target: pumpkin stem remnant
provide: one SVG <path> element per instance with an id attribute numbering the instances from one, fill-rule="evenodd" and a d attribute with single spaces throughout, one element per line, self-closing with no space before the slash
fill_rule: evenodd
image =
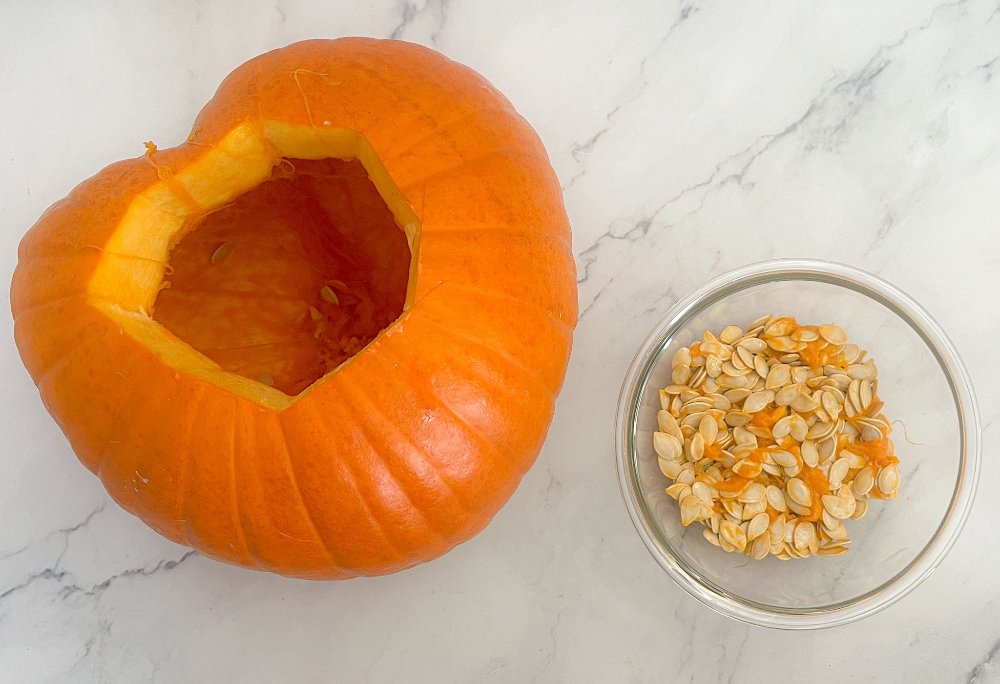
<path id="1" fill-rule="evenodd" d="M 158 149 L 156 145 L 151 141 L 145 141 L 143 144 L 147 151 L 144 156 L 147 161 L 157 172 L 158 177 L 162 181 L 168 181 L 173 174 L 173 170 L 164 165 L 158 163 L 154 160 L 154 156 Z"/>
<path id="2" fill-rule="evenodd" d="M 297 68 L 290 75 L 295 82 L 297 88 L 302 98 L 307 118 L 311 127 L 316 130 L 316 126 L 314 121 L 306 94 L 302 87 L 299 77 L 299 73 L 306 73 L 326 77 L 326 73 L 317 72 L 302 68 Z"/>
<path id="3" fill-rule="evenodd" d="M 294 164 L 288 159 L 283 156 L 279 162 L 279 166 L 286 168 L 290 174 L 294 174 L 296 172 L 296 168 Z"/>
<path id="4" fill-rule="evenodd" d="M 138 255 L 118 252 L 110 250 L 98 245 L 88 244 L 77 246 L 77 250 L 89 249 L 93 249 L 100 252 L 125 259 L 130 259 L 148 262 L 164 267 L 164 274 L 168 276 L 174 274 L 174 268 L 170 263 L 166 263 L 157 259 Z"/>
<path id="5" fill-rule="evenodd" d="M 891 425 L 898 423 L 902 426 L 905 441 L 909 444 L 915 446 L 926 446 L 926 444 L 912 441 L 908 436 L 908 433 L 905 425 L 902 420 L 898 419 L 892 421 Z"/>
<path id="6" fill-rule="evenodd" d="M 201 133 L 203 129 L 200 126 L 193 129 L 187 138 L 185 142 L 192 145 L 208 148 L 211 148 L 212 146 L 206 143 L 198 142 L 196 139 Z"/>
<path id="7" fill-rule="evenodd" d="M 181 200 L 189 209 L 193 215 L 203 212 L 203 208 L 194 198 L 180 182 L 172 177 L 174 172 L 170 167 L 156 162 L 154 156 L 158 149 L 156 145 L 151 141 L 147 141 L 143 143 L 147 151 L 144 156 L 147 162 L 156 170 L 158 178 L 167 185 L 177 198 Z"/>

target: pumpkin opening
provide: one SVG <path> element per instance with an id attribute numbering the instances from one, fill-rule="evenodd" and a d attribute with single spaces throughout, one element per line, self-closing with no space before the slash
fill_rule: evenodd
<path id="1" fill-rule="evenodd" d="M 273 169 L 271 178 L 200 220 L 171 250 L 165 283 L 154 304 L 153 318 L 182 340 L 218 364 L 223 369 L 272 386 L 286 394 L 294 396 L 360 350 L 402 313 L 406 296 L 411 256 L 406 236 L 358 159 L 284 159 Z"/>
<path id="2" fill-rule="evenodd" d="M 194 375 L 272 410 L 282 411 L 337 369 L 411 307 L 416 285 L 421 223 L 363 134 L 344 129 L 324 129 L 267 121 L 257 125 L 242 123 L 189 164 L 175 168 L 157 162 L 155 145 L 147 156 L 161 179 L 133 199 L 120 224 L 101 248 L 102 256 L 88 284 L 89 302 L 177 372 Z"/>

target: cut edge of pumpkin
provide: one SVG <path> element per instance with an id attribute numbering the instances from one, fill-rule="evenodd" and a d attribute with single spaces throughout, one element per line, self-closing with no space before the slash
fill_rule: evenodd
<path id="1" fill-rule="evenodd" d="M 259 125 L 244 123 L 234 128 L 206 153 L 180 170 L 157 167 L 160 180 L 135 197 L 130 203 L 123 218 L 103 248 L 101 258 L 88 283 L 88 302 L 169 367 L 231 392 L 271 410 L 283 411 L 350 363 L 357 353 L 298 393 L 291 396 L 261 382 L 228 371 L 180 339 L 152 318 L 153 306 L 169 269 L 169 254 L 174 245 L 197 224 L 198 219 L 227 205 L 239 196 L 269 179 L 273 170 L 284 158 L 359 160 L 406 237 L 410 250 L 410 265 L 405 302 L 400 317 L 374 337 L 369 346 L 389 332 L 411 310 L 415 294 L 421 225 L 418 217 L 367 139 L 356 131 L 328 127 L 316 128 L 266 120 Z M 147 156 L 154 165 L 155 146 L 150 145 Z"/>

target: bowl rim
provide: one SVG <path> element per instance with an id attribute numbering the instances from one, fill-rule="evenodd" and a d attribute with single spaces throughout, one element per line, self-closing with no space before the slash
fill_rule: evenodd
<path id="1" fill-rule="evenodd" d="M 750 264 L 719 275 L 678 300 L 665 314 L 643 341 L 630 363 L 620 392 L 615 427 L 615 447 L 620 489 L 633 524 L 649 552 L 677 585 L 713 610 L 740 621 L 761 626 L 784 629 L 816 629 L 845 624 L 867 617 L 897 602 L 912 591 L 936 569 L 953 546 L 968 517 L 974 499 L 980 472 L 980 421 L 974 390 L 968 373 L 954 345 L 939 324 L 919 304 L 900 289 L 877 276 L 842 263 L 810 259 L 774 259 Z M 960 425 L 960 463 L 956 484 L 949 507 L 930 541 L 904 569 L 873 590 L 847 601 L 801 610 L 779 608 L 740 598 L 712 584 L 676 556 L 660 538 L 647 516 L 639 508 L 643 506 L 634 464 L 633 439 L 640 401 L 640 392 L 656 362 L 661 345 L 696 312 L 734 293 L 760 284 L 785 280 L 806 280 L 842 286 L 874 299 L 904 320 L 925 343 L 938 362 L 951 389 Z"/>

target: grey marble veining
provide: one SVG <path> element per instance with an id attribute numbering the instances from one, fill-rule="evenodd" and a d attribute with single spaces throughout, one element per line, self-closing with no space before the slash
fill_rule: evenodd
<path id="1" fill-rule="evenodd" d="M 76 462 L 16 358 L 9 317 L 0 317 L 4 404 L 0 419 L 0 681 L 611 681 L 766 682 L 779 675 L 787 681 L 1000 682 L 1000 546 L 995 539 L 999 392 L 994 361 L 1000 316 L 1000 3 L 994 0 L 848 2 L 638 1 L 626 3 L 433 0 L 189 2 L 21 3 L 4 8 L 0 22 L 0 268 L 6 288 L 20 237 L 46 207 L 112 160 L 141 154 L 145 139 L 167 147 L 184 139 L 196 113 L 231 69 L 256 54 L 303 38 L 369 34 L 424 43 L 480 71 L 504 92 L 540 133 L 562 183 L 575 237 L 581 312 L 569 374 L 545 448 L 514 497 L 482 534 L 437 561 L 391 577 L 327 584 L 292 581 L 219 565 L 155 535 L 111 502 L 97 481 Z M 673 586 L 641 545 L 622 503 L 613 467 L 612 426 L 620 382 L 638 344 L 675 299 L 721 272 L 761 259 L 793 256 L 838 260 L 878 273 L 921 302 L 952 336 L 976 383 L 984 425 L 982 490 L 962 537 L 940 569 L 902 602 L 860 623 L 816 633 L 777 633 L 719 617 Z"/>

